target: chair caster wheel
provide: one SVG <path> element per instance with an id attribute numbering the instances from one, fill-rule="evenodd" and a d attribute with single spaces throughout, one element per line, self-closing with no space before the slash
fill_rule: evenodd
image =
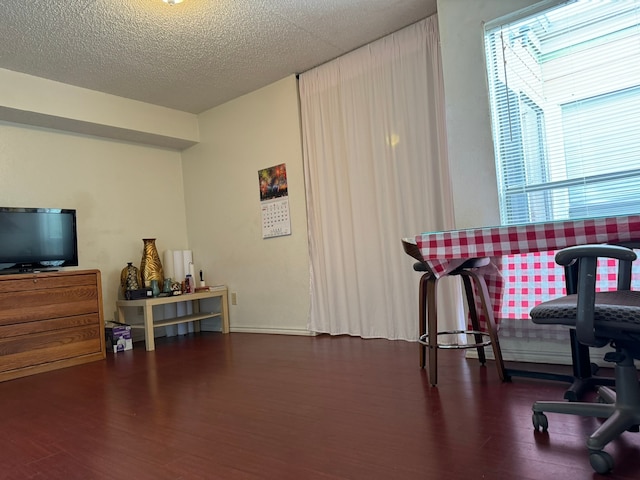
<path id="1" fill-rule="evenodd" d="M 545 414 L 541 412 L 534 412 L 532 416 L 532 422 L 535 430 L 538 431 L 547 432 L 548 428 L 548 420 Z"/>
<path id="2" fill-rule="evenodd" d="M 605 474 L 609 472 L 614 466 L 614 461 L 610 454 L 605 451 L 591 451 L 589 457 L 590 463 L 594 471 L 600 474 Z"/>

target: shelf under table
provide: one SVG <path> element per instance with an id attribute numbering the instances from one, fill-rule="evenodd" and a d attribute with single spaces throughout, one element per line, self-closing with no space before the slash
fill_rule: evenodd
<path id="1" fill-rule="evenodd" d="M 222 333 L 229 333 L 228 299 L 226 286 L 211 287 L 210 291 L 164 297 L 155 297 L 133 300 L 120 300 L 116 302 L 119 320 L 125 323 L 125 309 L 136 307 L 143 309 L 144 320 L 142 324 L 131 324 L 131 328 L 144 329 L 146 350 L 151 351 L 155 349 L 154 328 L 202 320 L 210 318 L 221 317 L 222 321 Z M 157 321 L 153 320 L 153 306 L 180 303 L 182 302 L 192 302 L 194 313 Z M 221 307 L 219 312 L 201 312 L 198 300 L 221 297 Z"/>

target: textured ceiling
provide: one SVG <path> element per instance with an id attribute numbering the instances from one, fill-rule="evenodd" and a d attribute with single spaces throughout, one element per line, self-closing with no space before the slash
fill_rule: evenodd
<path id="1" fill-rule="evenodd" d="M 431 15 L 436 12 L 436 0 L 185 0 L 182 4 L 170 6 L 158 0 L 0 0 L 0 68 L 11 70 L 124 97 L 193 113 L 198 113 L 293 74 L 302 72 Z"/>

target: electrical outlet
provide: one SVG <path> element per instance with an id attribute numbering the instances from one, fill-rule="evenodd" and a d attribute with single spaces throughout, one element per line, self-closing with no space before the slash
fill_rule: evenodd
<path id="1" fill-rule="evenodd" d="M 231 304 L 233 305 L 237 305 L 237 292 L 232 292 L 231 295 Z"/>

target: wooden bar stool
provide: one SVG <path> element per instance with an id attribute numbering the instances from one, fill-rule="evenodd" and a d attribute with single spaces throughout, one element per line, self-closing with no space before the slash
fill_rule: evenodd
<path id="1" fill-rule="evenodd" d="M 437 361 L 438 349 L 460 349 L 477 348 L 479 360 L 483 366 L 486 362 L 484 348 L 488 346 L 492 348 L 499 376 L 503 382 L 507 378 L 498 339 L 492 307 L 486 283 L 483 275 L 477 272 L 477 268 L 488 265 L 490 261 L 489 257 L 469 259 L 447 275 L 459 275 L 462 279 L 471 322 L 471 330 L 460 330 L 438 331 L 437 316 L 437 286 L 439 278 L 434 275 L 415 244 L 402 239 L 404 251 L 418 261 L 413 266 L 414 270 L 424 273 L 419 282 L 419 321 L 420 367 L 424 369 L 426 358 L 426 348 L 429 352 L 429 381 L 432 386 L 437 385 Z M 438 341 L 438 336 L 445 335 L 468 335 L 474 338 L 474 343 L 446 343 Z M 479 295 L 486 320 L 486 331 L 481 330 L 475 300 L 475 291 Z M 474 283 L 476 287 L 474 292 Z"/>

